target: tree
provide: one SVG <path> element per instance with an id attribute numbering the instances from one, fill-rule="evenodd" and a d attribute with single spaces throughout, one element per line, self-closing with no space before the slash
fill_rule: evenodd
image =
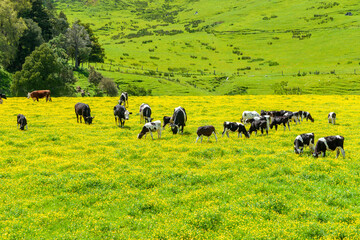
<path id="1" fill-rule="evenodd" d="M 78 69 L 80 63 L 79 60 L 80 54 L 83 58 L 91 52 L 89 47 L 90 43 L 89 35 L 84 27 L 78 24 L 74 23 L 72 27 L 73 28 L 68 28 L 66 35 L 67 39 L 67 43 L 69 44 L 68 48 L 68 52 L 71 57 L 75 60 L 75 69 Z"/>
<path id="2" fill-rule="evenodd" d="M 23 31 L 26 29 L 26 25 L 22 19 L 17 17 L 18 13 L 14 9 L 13 3 L 8 0 L 2 0 L 0 3 L 0 64 L 5 67 L 7 67 L 16 54 L 17 49 L 19 40 L 22 35 Z"/>
<path id="3" fill-rule="evenodd" d="M 89 38 L 91 42 L 91 50 L 88 59 L 89 62 L 102 62 L 103 64 L 105 57 L 105 52 L 104 47 L 103 49 L 98 41 L 98 39 L 91 28 L 89 23 L 81 23 L 79 19 L 77 22 L 77 23 L 85 28 L 89 35 Z"/>
<path id="4" fill-rule="evenodd" d="M 94 67 L 90 66 L 90 70 L 88 80 L 90 83 L 91 84 L 95 86 L 96 87 L 97 87 L 103 78 L 104 78 L 101 73 L 97 72 Z"/>
<path id="5" fill-rule="evenodd" d="M 75 91 L 71 86 L 75 81 L 72 71 L 69 66 L 59 61 L 59 57 L 48 43 L 44 43 L 33 51 L 30 56 L 27 57 L 21 71 L 16 72 L 11 87 L 11 91 L 14 96 L 25 96 L 27 92 L 40 89 L 49 89 L 54 96 L 72 95 Z"/>
<path id="6" fill-rule="evenodd" d="M 116 85 L 112 79 L 108 78 L 103 78 L 99 84 L 99 88 L 103 91 L 108 95 L 113 97 L 118 95 L 118 90 Z"/>
<path id="7" fill-rule="evenodd" d="M 54 38 L 60 34 L 65 34 L 67 30 L 69 27 L 69 23 L 68 23 L 66 15 L 61 11 L 59 14 L 58 18 L 55 17 L 51 19 L 52 27 L 52 34 Z"/>

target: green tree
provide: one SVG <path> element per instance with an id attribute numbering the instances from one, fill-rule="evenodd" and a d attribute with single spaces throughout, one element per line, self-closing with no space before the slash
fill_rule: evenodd
<path id="1" fill-rule="evenodd" d="M 89 62 L 102 62 L 103 64 L 105 57 L 105 52 L 104 47 L 103 49 L 98 41 L 98 39 L 91 28 L 89 23 L 81 23 L 80 20 L 76 22 L 85 28 L 89 35 L 90 43 L 91 41 L 91 46 L 87 46 L 91 48 L 91 50 L 88 59 Z"/>
<path id="2" fill-rule="evenodd" d="M 74 23 L 72 27 L 73 28 L 68 28 L 66 34 L 68 46 L 68 52 L 70 56 L 74 59 L 75 63 L 75 69 L 78 69 L 80 62 L 80 56 L 83 58 L 89 54 L 91 49 L 87 46 L 90 46 L 91 42 L 90 43 L 89 35 L 84 27 L 78 24 Z"/>
<path id="3" fill-rule="evenodd" d="M 72 71 L 69 66 L 60 61 L 58 56 L 48 43 L 44 43 L 33 51 L 30 56 L 27 57 L 21 71 L 16 72 L 11 87 L 11 91 L 14 96 L 25 96 L 29 91 L 40 89 L 49 89 L 54 96 L 72 95 L 75 91 L 71 86 L 75 81 Z"/>
<path id="4" fill-rule="evenodd" d="M 116 85 L 112 79 L 108 78 L 103 78 L 99 84 L 99 88 L 108 95 L 113 97 L 118 95 L 118 90 Z"/>
<path id="5" fill-rule="evenodd" d="M 95 86 L 96 87 L 97 87 L 103 78 L 104 78 L 101 73 L 97 72 L 94 67 L 90 66 L 89 76 L 88 79 L 89 83 Z"/>

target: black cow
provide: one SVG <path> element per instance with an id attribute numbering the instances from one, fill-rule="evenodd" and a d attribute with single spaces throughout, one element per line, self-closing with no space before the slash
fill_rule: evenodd
<path id="1" fill-rule="evenodd" d="M 96 117 L 91 117 L 91 111 L 89 105 L 82 103 L 78 103 L 76 104 L 75 105 L 75 111 L 77 118 L 77 122 L 79 122 L 79 114 L 80 116 L 80 123 L 82 123 L 82 116 L 84 119 L 84 123 L 91 124 L 93 119 Z"/>
<path id="2" fill-rule="evenodd" d="M 276 116 L 278 117 L 274 117 L 270 125 L 271 130 L 272 129 L 274 125 L 275 127 L 276 132 L 277 130 L 277 126 L 283 124 L 284 128 L 284 132 L 286 129 L 286 125 L 288 125 L 288 128 L 290 132 L 289 118 L 285 116 Z"/>
<path id="3" fill-rule="evenodd" d="M 17 117 L 17 128 L 20 124 L 20 130 L 24 130 L 25 125 L 27 130 L 28 129 L 27 124 L 27 120 L 25 116 L 21 114 L 18 114 Z"/>
<path id="4" fill-rule="evenodd" d="M 127 92 L 123 92 L 120 97 L 119 104 L 120 105 L 122 105 L 123 102 L 124 104 L 125 105 L 123 106 L 128 107 L 128 94 Z"/>
<path id="5" fill-rule="evenodd" d="M 328 122 L 333 124 L 334 125 L 335 125 L 336 115 L 336 113 L 332 112 L 331 111 L 328 115 Z"/>
<path id="6" fill-rule="evenodd" d="M 7 99 L 5 94 L 0 93 L 0 104 L 4 103 L 3 102 L 2 98 L 3 99 Z"/>
<path id="7" fill-rule="evenodd" d="M 303 153 L 303 149 L 306 145 L 307 146 L 312 150 L 310 151 L 314 151 L 314 133 L 306 133 L 297 136 L 294 141 L 294 150 L 296 154 L 297 154 Z"/>
<path id="8" fill-rule="evenodd" d="M 201 144 L 202 142 L 202 140 L 203 136 L 207 136 L 208 138 L 208 142 L 210 137 L 213 133 L 217 142 L 217 139 L 215 128 L 214 126 L 209 125 L 207 126 L 202 126 L 198 128 L 197 133 L 197 138 L 195 142 L 196 144 L 199 138 L 201 139 Z"/>
<path id="9" fill-rule="evenodd" d="M 186 126 L 187 116 L 185 109 L 179 106 L 180 107 L 175 108 L 174 111 L 173 115 L 170 121 L 171 129 L 173 133 L 173 134 L 177 134 L 180 130 L 182 134 L 184 126 Z"/>
<path id="10" fill-rule="evenodd" d="M 154 119 L 152 118 L 151 117 L 151 109 L 149 105 L 145 103 L 142 103 L 140 106 L 139 115 L 140 113 L 140 123 L 141 123 L 143 119 L 146 124 L 146 122 L 150 122 Z"/>
<path id="11" fill-rule="evenodd" d="M 119 121 L 119 127 L 123 127 L 125 123 L 125 120 L 129 120 L 129 114 L 132 114 L 132 112 L 129 112 L 124 106 L 117 104 L 119 105 L 114 106 L 113 110 L 114 110 L 115 121 L 116 125 Z"/>
<path id="12" fill-rule="evenodd" d="M 257 135 L 257 131 L 260 130 L 262 135 L 265 128 L 266 132 L 267 136 L 268 135 L 268 131 L 267 122 L 266 120 L 256 120 L 251 122 L 251 125 L 249 129 L 248 133 L 250 136 L 252 132 L 255 131 L 255 135 Z"/>
<path id="13" fill-rule="evenodd" d="M 165 126 L 168 124 L 170 124 L 171 117 L 167 116 L 164 116 L 163 119 L 163 129 L 165 129 Z"/>
<path id="14" fill-rule="evenodd" d="M 326 150 L 330 150 L 334 151 L 337 150 L 336 158 L 338 158 L 340 151 L 345 159 L 345 152 L 343 148 L 344 141 L 344 137 L 342 136 L 337 135 L 335 136 L 331 136 L 325 137 L 318 139 L 313 155 L 314 157 L 318 157 L 318 156 L 322 151 L 322 155 L 324 158 L 326 154 Z"/>
<path id="15" fill-rule="evenodd" d="M 223 123 L 224 129 L 222 134 L 222 138 L 226 132 L 227 137 L 229 137 L 229 131 L 234 132 L 238 131 L 238 136 L 242 137 L 242 132 L 245 136 L 245 137 L 249 138 L 249 134 L 246 130 L 245 126 L 241 123 L 235 122 L 225 122 Z"/>

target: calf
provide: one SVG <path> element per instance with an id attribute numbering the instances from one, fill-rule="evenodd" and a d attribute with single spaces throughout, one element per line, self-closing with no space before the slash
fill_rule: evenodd
<path id="1" fill-rule="evenodd" d="M 89 105 L 82 103 L 77 103 L 75 106 L 75 111 L 77 119 L 78 124 L 79 122 L 79 114 L 80 116 L 80 123 L 82 123 L 82 118 L 84 118 L 84 123 L 91 124 L 93 119 L 96 117 L 91 117 L 91 111 Z"/>
<path id="2" fill-rule="evenodd" d="M 249 129 L 248 133 L 250 136 L 252 132 L 255 131 L 255 135 L 257 135 L 257 130 L 260 130 L 262 135 L 263 135 L 263 130 L 265 129 L 268 136 L 268 130 L 267 121 L 265 120 L 255 120 L 251 122 L 251 125 Z"/>
<path id="3" fill-rule="evenodd" d="M 150 122 L 154 119 L 152 118 L 151 117 L 151 109 L 149 105 L 145 103 L 142 103 L 140 106 L 140 112 L 139 110 L 140 118 L 140 123 L 141 123 L 143 119 L 146 124 L 146 122 Z"/>
<path id="4" fill-rule="evenodd" d="M 326 150 L 330 150 L 334 151 L 337 150 L 336 158 L 338 158 L 340 151 L 345 159 L 345 152 L 343 148 L 344 141 L 344 137 L 342 136 L 337 135 L 335 136 L 331 136 L 325 137 L 318 139 L 313 155 L 314 157 L 318 157 L 318 156 L 322 151 L 322 155 L 324 158 L 326 154 Z"/>
<path id="5" fill-rule="evenodd" d="M 222 137 L 223 137 L 225 133 L 229 138 L 229 131 L 234 132 L 238 131 L 238 136 L 242 137 L 242 132 L 245 136 L 245 137 L 249 138 L 249 136 L 248 132 L 247 132 L 245 127 L 242 123 L 234 122 L 224 122 L 223 127 L 224 125 L 224 131 L 223 129 Z"/>
<path id="6" fill-rule="evenodd" d="M 163 118 L 163 129 L 165 129 L 165 126 L 168 124 L 170 124 L 171 117 L 165 116 Z"/>
<path id="7" fill-rule="evenodd" d="M 125 123 L 125 120 L 129 120 L 129 114 L 132 114 L 132 112 L 129 112 L 124 106 L 117 104 L 119 105 L 114 106 L 113 110 L 114 110 L 115 121 L 116 125 L 119 121 L 119 127 L 123 127 Z"/>
<path id="8" fill-rule="evenodd" d="M 162 121 L 158 120 L 157 121 L 145 123 L 141 131 L 138 135 L 138 139 L 141 139 L 145 134 L 145 139 L 147 133 L 150 132 L 150 134 L 153 140 L 153 134 L 151 133 L 156 131 L 158 134 L 158 138 L 161 138 L 161 122 Z"/>
<path id="9" fill-rule="evenodd" d="M 332 112 L 331 111 L 328 115 L 328 122 L 333 124 L 334 125 L 335 125 L 336 115 L 336 113 Z"/>
<path id="10" fill-rule="evenodd" d="M 4 103 L 3 102 L 2 98 L 3 99 L 7 99 L 5 94 L 0 93 L 0 104 Z"/>
<path id="11" fill-rule="evenodd" d="M 294 141 L 294 150 L 296 154 L 300 154 L 303 153 L 303 149 L 306 145 L 307 146 L 311 149 L 312 153 L 314 150 L 314 133 L 306 133 L 297 136 Z"/>
<path id="12" fill-rule="evenodd" d="M 198 128 L 197 133 L 197 138 L 195 142 L 196 144 L 199 138 L 201 139 L 201 144 L 202 142 L 202 140 L 203 136 L 207 136 L 208 138 L 208 142 L 210 137 L 213 133 L 217 142 L 217 137 L 215 131 L 215 127 L 210 125 L 206 126 L 202 126 Z"/>
<path id="13" fill-rule="evenodd" d="M 299 116 L 301 117 L 301 121 L 304 119 L 302 118 L 306 118 L 306 121 L 311 120 L 309 121 L 314 122 L 314 120 L 309 112 L 303 111 L 299 111 Z"/>
<path id="14" fill-rule="evenodd" d="M 175 108 L 174 111 L 173 115 L 170 121 L 171 129 L 173 133 L 173 134 L 177 134 L 180 130 L 183 135 L 183 129 L 185 125 L 186 127 L 187 115 L 185 109 L 179 106 L 180 107 Z"/>
<path id="15" fill-rule="evenodd" d="M 285 116 L 282 116 L 278 117 L 274 117 L 272 123 L 271 122 L 270 127 L 272 129 L 274 125 L 275 127 L 276 132 L 277 130 L 277 125 L 279 125 L 283 124 L 284 128 L 284 132 L 286 129 L 286 125 L 287 125 L 290 132 L 289 118 Z"/>
<path id="16" fill-rule="evenodd" d="M 18 114 L 17 117 L 17 128 L 20 124 L 20 130 L 24 130 L 25 125 L 27 130 L 28 129 L 27 124 L 27 120 L 25 116 L 21 114 Z"/>
<path id="17" fill-rule="evenodd" d="M 240 121 L 243 123 L 246 123 L 244 122 L 248 119 L 253 119 L 255 117 L 260 117 L 259 113 L 258 113 L 255 111 L 245 111 L 242 113 L 242 117 Z"/>
<path id="18" fill-rule="evenodd" d="M 119 105 L 123 105 L 121 104 L 124 103 L 124 106 L 127 107 L 128 107 L 128 94 L 127 92 L 123 92 L 120 97 L 119 101 Z"/>

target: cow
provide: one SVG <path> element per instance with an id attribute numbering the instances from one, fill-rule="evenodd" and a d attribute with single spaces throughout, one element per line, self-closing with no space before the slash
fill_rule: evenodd
<path id="1" fill-rule="evenodd" d="M 268 130 L 267 121 L 265 120 L 255 120 L 251 122 L 251 125 L 248 132 L 249 137 L 253 131 L 255 131 L 255 135 L 257 135 L 257 130 L 260 130 L 262 135 L 263 135 L 264 128 L 266 131 L 267 136 L 268 134 Z"/>
<path id="2" fill-rule="evenodd" d="M 93 119 L 96 117 L 91 117 L 91 111 L 89 105 L 82 103 L 78 102 L 80 103 L 75 104 L 75 111 L 77 119 L 78 124 L 79 122 L 79 114 L 80 116 L 80 123 L 82 123 L 82 118 L 84 118 L 84 123 L 91 124 Z"/>
<path id="3" fill-rule="evenodd" d="M 154 140 L 152 132 L 155 132 L 155 130 L 158 134 L 158 138 L 161 138 L 161 122 L 162 121 L 158 120 L 157 121 L 145 123 L 141 131 L 138 135 L 138 139 L 141 139 L 145 134 L 145 139 L 147 134 L 149 131 L 152 138 Z"/>
<path id="4" fill-rule="evenodd" d="M 336 115 L 336 113 L 332 112 L 331 111 L 328 115 L 328 122 L 333 124 L 334 125 L 335 125 Z"/>
<path id="5" fill-rule="evenodd" d="M 165 126 L 168 124 L 170 124 L 171 117 L 167 116 L 164 116 L 163 119 L 163 129 L 165 129 Z"/>
<path id="6" fill-rule="evenodd" d="M 311 149 L 312 153 L 314 150 L 314 142 L 315 136 L 314 138 L 314 133 L 306 133 L 297 136 L 294 141 L 294 151 L 296 154 L 300 154 L 303 153 L 303 149 L 306 145 L 307 146 Z"/>
<path id="7" fill-rule="evenodd" d="M 197 138 L 195 142 L 196 144 L 199 138 L 201 139 L 201 144 L 202 142 L 202 140 L 203 136 L 207 136 L 208 138 L 208 142 L 209 140 L 211 135 L 214 134 L 216 140 L 217 142 L 217 138 L 215 128 L 214 126 L 209 125 L 207 126 L 202 126 L 197 129 Z"/>
<path id="8" fill-rule="evenodd" d="M 24 130 L 24 129 L 26 125 L 26 129 L 28 129 L 27 124 L 27 120 L 25 116 L 21 114 L 18 114 L 17 117 L 17 128 L 20 124 L 20 130 Z"/>
<path id="9" fill-rule="evenodd" d="M 151 109 L 149 105 L 145 103 L 142 103 L 140 106 L 139 115 L 140 113 L 140 123 L 141 123 L 143 119 L 146 124 L 146 122 L 150 122 L 154 119 L 152 118 L 151 117 Z"/>
<path id="10" fill-rule="evenodd" d="M 118 104 L 113 108 L 115 119 L 115 124 L 118 124 L 119 122 L 119 127 L 123 127 L 125 123 L 125 120 L 129 120 L 129 114 L 132 114 L 132 112 L 130 112 L 123 106 Z"/>
<path id="11" fill-rule="evenodd" d="M 242 114 L 242 119 L 241 117 L 240 122 L 245 123 L 246 120 L 249 119 L 253 119 L 255 117 L 260 117 L 259 113 L 258 113 L 255 111 L 244 111 Z"/>
<path id="12" fill-rule="evenodd" d="M 0 93 L 0 104 L 4 103 L 3 102 L 2 98 L 3 99 L 7 99 L 5 94 Z"/>
<path id="13" fill-rule="evenodd" d="M 299 114 L 299 112 L 297 112 L 285 111 L 283 115 L 284 116 L 288 117 L 290 122 L 292 119 L 295 123 L 297 126 L 298 121 L 300 125 Z"/>
<path id="14" fill-rule="evenodd" d="M 269 131 L 270 127 L 270 119 L 271 119 L 270 115 L 263 115 L 259 117 L 255 117 L 251 119 L 247 119 L 245 120 L 245 124 L 251 123 L 250 124 L 255 121 L 260 121 L 258 120 L 266 121 L 267 131 Z"/>
<path id="15" fill-rule="evenodd" d="M 278 117 L 274 117 L 270 125 L 271 130 L 272 129 L 274 125 L 275 127 L 276 132 L 277 130 L 277 125 L 279 125 L 283 124 L 284 128 L 284 132 L 286 129 L 286 125 L 287 125 L 290 132 L 289 118 L 285 116 L 276 116 Z"/>
<path id="16" fill-rule="evenodd" d="M 27 99 L 32 98 L 35 102 L 35 98 L 38 102 L 40 97 L 41 98 L 47 97 L 46 98 L 46 102 L 48 101 L 52 101 L 51 96 L 51 91 L 49 90 L 37 90 L 30 93 L 29 91 L 27 98 L 29 98 Z"/>
<path id="17" fill-rule="evenodd" d="M 185 125 L 186 127 L 187 115 L 185 109 L 180 106 L 176 108 L 175 107 L 173 115 L 170 120 L 170 124 L 173 134 L 177 134 L 180 130 L 183 135 L 183 129 Z"/>
<path id="18" fill-rule="evenodd" d="M 317 158 L 320 153 L 322 152 L 322 155 L 324 158 L 326 154 L 326 150 L 330 150 L 334 151 L 337 150 L 336 158 L 338 158 L 340 151 L 345 159 L 345 152 L 343 148 L 344 141 L 344 137 L 339 135 L 335 135 L 337 136 L 329 136 L 318 139 L 313 155 L 313 156 Z"/>
<path id="19" fill-rule="evenodd" d="M 249 136 L 248 132 L 247 132 L 245 127 L 242 123 L 234 122 L 225 122 L 223 123 L 224 129 L 222 133 L 222 137 L 223 137 L 225 133 L 229 138 L 229 131 L 234 132 L 238 131 L 238 136 L 242 137 L 242 132 L 245 136 L 245 137 L 249 138 Z"/>
<path id="20" fill-rule="evenodd" d="M 126 92 L 122 92 L 122 93 L 119 100 L 119 105 L 123 105 L 121 104 L 124 103 L 124 106 L 127 107 L 128 107 L 128 93 Z"/>
<path id="21" fill-rule="evenodd" d="M 311 120 L 309 121 L 314 122 L 314 120 L 309 112 L 305 111 L 299 111 L 299 115 L 301 119 L 302 122 L 304 117 L 306 120 L 306 121 Z"/>

